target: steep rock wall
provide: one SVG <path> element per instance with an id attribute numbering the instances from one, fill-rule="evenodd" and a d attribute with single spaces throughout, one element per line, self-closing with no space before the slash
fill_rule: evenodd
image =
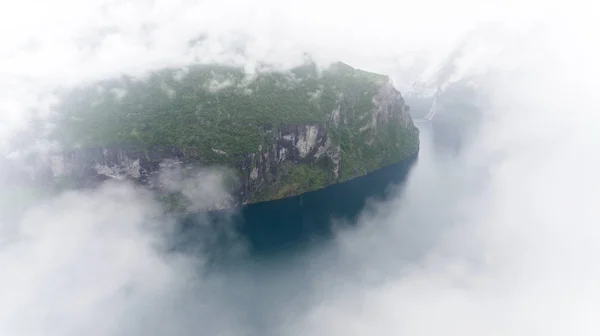
<path id="1" fill-rule="evenodd" d="M 320 74 L 312 64 L 295 69 L 289 74 L 266 72 L 250 80 L 240 75 L 237 69 L 197 67 L 186 70 L 183 78 L 179 69 L 165 70 L 154 77 L 138 82 L 130 80 L 106 82 L 66 96 L 61 107 L 63 112 L 55 138 L 62 143 L 63 150 L 50 156 L 47 161 L 48 173 L 56 183 L 71 187 L 90 186 L 106 179 L 132 180 L 168 197 L 173 196 L 160 178 L 163 172 L 174 167 L 186 173 L 205 167 L 225 167 L 233 178 L 224 186 L 233 197 L 225 206 L 260 202 L 297 195 L 357 177 L 408 158 L 418 152 L 418 130 L 413 124 L 401 95 L 392 85 L 388 77 L 369 73 L 338 63 Z"/>

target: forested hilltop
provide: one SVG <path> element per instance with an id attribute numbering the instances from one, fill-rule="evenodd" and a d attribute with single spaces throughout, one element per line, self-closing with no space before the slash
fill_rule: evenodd
<path id="1" fill-rule="evenodd" d="M 388 77 L 355 69 L 343 63 L 337 63 L 322 71 L 313 63 L 307 63 L 288 72 L 264 71 L 249 76 L 240 68 L 215 65 L 196 65 L 183 68 L 169 68 L 154 72 L 143 78 L 122 77 L 90 84 L 70 91 L 61 98 L 51 137 L 60 143 L 63 152 L 52 157 L 50 167 L 54 179 L 61 184 L 78 185 L 104 178 L 127 178 L 161 191 L 161 185 L 156 181 L 166 161 L 185 167 L 224 166 L 230 168 L 239 183 L 230 183 L 234 204 L 244 204 L 296 195 L 350 179 L 402 160 L 418 153 L 418 131 L 411 120 L 401 94 L 394 89 Z"/>

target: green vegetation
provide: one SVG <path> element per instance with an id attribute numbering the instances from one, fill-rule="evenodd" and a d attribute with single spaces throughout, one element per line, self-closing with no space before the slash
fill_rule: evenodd
<path id="1" fill-rule="evenodd" d="M 342 159 L 340 179 L 342 181 L 350 179 L 398 162 L 415 153 L 418 147 L 414 144 L 418 142 L 418 133 L 413 133 L 397 128 L 395 124 L 386 125 L 387 131 L 382 135 L 376 134 L 371 136 L 366 132 L 362 133 L 356 130 L 348 129 L 342 129 L 337 134 L 341 145 L 342 155 Z"/>
<path id="2" fill-rule="evenodd" d="M 166 69 L 152 73 L 146 78 L 137 79 L 126 77 L 96 83 L 71 91 L 61 99 L 53 138 L 59 141 L 64 148 L 127 147 L 149 149 L 159 146 L 174 146 L 189 156 L 199 158 L 203 164 L 220 164 L 236 168 L 244 155 L 260 152 L 259 148 L 272 148 L 281 125 L 315 125 L 325 130 L 333 145 L 340 148 L 342 159 L 338 178 L 332 173 L 333 162 L 325 154 L 317 161 L 285 162 L 251 194 L 250 201 L 254 202 L 296 195 L 358 176 L 404 159 L 418 150 L 418 132 L 413 125 L 402 125 L 399 121 L 378 124 L 376 128 L 371 127 L 374 104 L 373 99 L 387 83 L 389 77 L 355 69 L 343 63 L 337 63 L 320 73 L 314 63 L 307 63 L 288 72 L 260 72 L 254 76 L 247 76 L 241 68 L 211 65 L 195 65 L 182 69 Z M 171 208 L 179 208 L 181 204 L 179 197 L 170 195 L 162 197 Z M 403 102 L 400 97 L 399 103 L 383 107 L 402 115 Z"/>
<path id="3" fill-rule="evenodd" d="M 203 155 L 219 160 L 219 156 L 214 154 L 213 148 L 232 154 L 243 154 L 255 151 L 258 146 L 264 143 L 263 127 L 273 128 L 281 124 L 324 123 L 325 112 L 310 95 L 318 89 L 316 73 L 304 72 L 302 79 L 281 73 L 264 73 L 251 80 L 246 79 L 241 69 L 215 66 L 192 66 L 179 81 L 177 75 L 180 70 L 170 69 L 152 74 L 147 80 L 135 81 L 129 78 L 107 81 L 73 91 L 62 101 L 56 136 L 66 146 L 77 144 L 84 147 L 106 146 L 127 144 L 146 147 L 158 145 L 171 145 L 197 150 Z"/>
<path id="4" fill-rule="evenodd" d="M 328 178 L 326 170 L 321 167 L 309 164 L 299 164 L 295 165 L 291 165 L 289 173 L 285 176 L 283 185 L 279 190 L 276 198 L 280 198 L 300 194 L 318 189 L 327 185 L 330 178 Z"/>
<path id="5" fill-rule="evenodd" d="M 101 82 L 74 90 L 64 97 L 58 109 L 61 113 L 56 121 L 59 126 L 54 135 L 66 147 L 73 145 L 91 147 L 129 144 L 137 146 L 174 145 L 183 148 L 195 148 L 205 155 L 212 156 L 213 148 L 232 154 L 243 154 L 255 151 L 258 146 L 264 143 L 263 127 L 273 128 L 283 124 L 325 124 L 325 115 L 333 109 L 339 92 L 352 89 L 363 93 L 356 109 L 365 111 L 370 108 L 370 100 L 378 85 L 372 85 L 386 77 L 357 70 L 354 74 L 349 66 L 336 66 L 319 77 L 315 66 L 310 64 L 293 69 L 290 73 L 267 72 L 258 74 L 255 78 L 246 78 L 242 69 L 232 67 L 199 65 L 188 67 L 186 72 L 179 69 L 168 69 L 153 73 L 148 78 L 136 80 L 128 77 Z"/>

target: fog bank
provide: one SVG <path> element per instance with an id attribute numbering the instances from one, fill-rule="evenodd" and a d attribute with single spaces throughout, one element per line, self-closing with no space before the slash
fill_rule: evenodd
<path id="1" fill-rule="evenodd" d="M 596 4 L 577 2 L 549 4 L 476 2 L 447 3 L 433 0 L 420 3 L 370 3 L 310 2 L 299 4 L 223 2 L 216 4 L 154 1 L 86 2 L 65 1 L 50 5 L 32 1 L 16 3 L 0 16 L 0 131 L 4 154 L 12 152 L 9 140 L 19 126 L 26 126 L 31 111 L 50 114 L 53 89 L 125 72 L 138 73 L 161 66 L 185 64 L 193 60 L 232 62 L 252 69 L 259 60 L 287 67 L 308 51 L 324 63 L 337 58 L 370 70 L 393 73 L 399 61 L 423 55 L 423 69 L 410 68 L 399 72 L 423 76 L 448 54 L 468 31 L 491 31 L 466 49 L 465 63 L 466 74 L 477 73 L 477 89 L 489 99 L 476 135 L 457 156 L 445 156 L 429 148 L 426 130 L 419 164 L 398 196 L 365 211 L 356 229 L 340 229 L 332 243 L 282 263 L 243 262 L 228 269 L 209 269 L 204 254 L 166 252 L 174 224 L 158 216 L 156 204 L 144 192 L 129 185 L 108 185 L 91 192 L 73 192 L 25 204 L 13 189 L 2 188 L 0 223 L 0 335 L 192 335 L 200 333 L 227 335 L 440 335 L 595 335 L 600 326 L 596 317 L 600 309 L 599 227 L 600 165 L 596 80 L 600 75 L 600 51 L 594 43 Z M 189 40 L 201 35 L 208 43 L 188 51 Z M 206 194 L 223 195 L 211 178 Z M 230 52 L 240 43 L 247 43 L 245 56 Z M 7 157 L 19 161 L 18 152 Z"/>

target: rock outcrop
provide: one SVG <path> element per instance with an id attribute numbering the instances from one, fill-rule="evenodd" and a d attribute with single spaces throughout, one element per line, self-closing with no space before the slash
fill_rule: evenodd
<path id="1" fill-rule="evenodd" d="M 203 167 L 224 167 L 232 178 L 225 184 L 232 198 L 227 204 L 213 205 L 217 208 L 278 199 L 301 194 L 360 176 L 415 155 L 419 149 L 418 130 L 413 124 L 402 96 L 393 86 L 388 77 L 358 70 L 340 62 L 321 72 L 314 64 L 309 63 L 285 73 L 265 71 L 248 78 L 241 69 L 217 66 L 194 66 L 183 69 L 166 69 L 152 74 L 147 78 L 135 80 L 127 77 L 93 84 L 70 92 L 61 100 L 53 138 L 61 144 L 61 151 L 50 156 L 47 161 L 48 173 L 56 184 L 74 187 L 89 185 L 107 179 L 129 179 L 162 193 L 165 198 L 178 197 L 165 186 L 161 176 L 166 169 L 177 168 L 177 172 L 184 175 Z"/>

